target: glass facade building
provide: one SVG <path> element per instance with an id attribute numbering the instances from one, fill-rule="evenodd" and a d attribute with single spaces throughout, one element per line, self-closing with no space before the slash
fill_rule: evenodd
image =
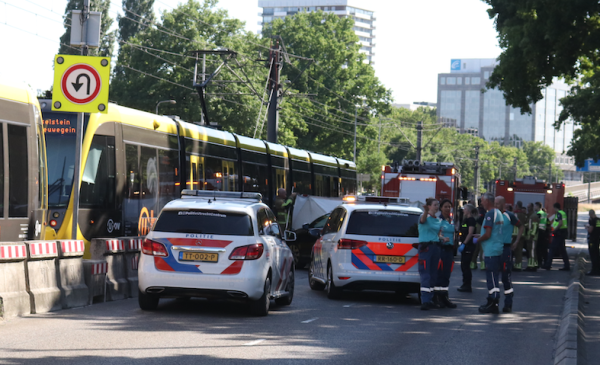
<path id="1" fill-rule="evenodd" d="M 359 39 L 361 47 L 360 51 L 366 55 L 366 60 L 374 65 L 375 45 L 375 19 L 374 12 L 364 8 L 364 1 L 342 0 L 259 0 L 258 5 L 262 10 L 262 21 L 258 24 L 263 26 L 271 22 L 275 19 L 293 15 L 299 12 L 311 12 L 320 10 L 326 12 L 333 13 L 341 17 L 351 17 L 355 23 L 354 30 Z"/>

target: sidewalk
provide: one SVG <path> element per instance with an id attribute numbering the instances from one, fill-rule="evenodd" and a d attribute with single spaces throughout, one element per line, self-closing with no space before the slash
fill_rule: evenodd
<path id="1" fill-rule="evenodd" d="M 584 293 L 583 303 L 580 307 L 582 312 L 583 323 L 578 340 L 578 346 L 582 347 L 578 355 L 578 364 L 598 364 L 600 361 L 600 276 L 587 276 L 583 279 Z M 586 267 L 587 271 L 591 270 L 591 265 L 588 260 Z"/>

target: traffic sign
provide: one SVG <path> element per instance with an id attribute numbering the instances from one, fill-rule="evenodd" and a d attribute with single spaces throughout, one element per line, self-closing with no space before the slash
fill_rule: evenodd
<path id="1" fill-rule="evenodd" d="M 96 112 L 107 113 L 108 103 L 110 68 L 110 58 L 104 57 L 98 57 L 63 55 L 57 55 L 55 58 L 55 72 L 53 88 L 52 111 L 58 111 L 96 113 Z"/>

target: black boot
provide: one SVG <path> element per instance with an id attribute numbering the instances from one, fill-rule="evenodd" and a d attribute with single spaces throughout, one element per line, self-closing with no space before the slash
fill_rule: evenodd
<path id="1" fill-rule="evenodd" d="M 431 302 L 423 302 L 421 306 L 421 310 L 425 310 L 436 309 L 437 307 Z"/>
<path id="2" fill-rule="evenodd" d="M 440 308 L 440 309 L 445 307 L 445 303 L 442 301 L 441 294 L 439 291 L 435 291 L 434 294 L 433 299 L 432 301 L 436 308 Z"/>
<path id="3" fill-rule="evenodd" d="M 452 308 L 456 308 L 457 306 L 457 305 L 450 301 L 449 296 L 447 291 L 440 293 L 441 301 L 444 305 L 445 307 Z"/>
<path id="4" fill-rule="evenodd" d="M 479 307 L 479 312 L 482 313 L 489 313 L 498 314 L 499 312 L 498 303 L 498 299 L 487 298 L 487 303 Z"/>
<path id="5" fill-rule="evenodd" d="M 456 289 L 460 292 L 470 292 L 468 293 L 472 292 L 472 290 L 471 286 L 466 286 L 468 285 L 464 284 L 460 287 Z"/>

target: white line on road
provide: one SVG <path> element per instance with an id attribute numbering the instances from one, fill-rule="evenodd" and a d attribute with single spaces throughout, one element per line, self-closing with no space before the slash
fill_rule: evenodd
<path id="1" fill-rule="evenodd" d="M 345 305 L 342 307 L 347 308 L 348 308 L 356 304 L 357 303 L 353 303 L 351 304 Z"/>
<path id="2" fill-rule="evenodd" d="M 308 320 L 303 321 L 300 323 L 309 323 L 314 321 L 318 319 L 318 316 L 317 318 L 313 318 Z"/>
<path id="3" fill-rule="evenodd" d="M 267 339 L 260 339 L 244 344 L 244 346 L 253 346 L 258 344 L 266 340 Z"/>

